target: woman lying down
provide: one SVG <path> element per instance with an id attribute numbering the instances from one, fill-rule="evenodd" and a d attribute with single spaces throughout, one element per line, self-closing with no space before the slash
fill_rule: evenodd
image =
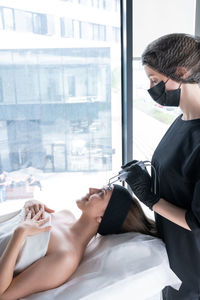
<path id="1" fill-rule="evenodd" d="M 18 224 L 16 224 L 14 232 L 8 236 L 5 232 L 5 238 L 0 239 L 0 300 L 12 300 L 21 298 L 34 293 L 47 290 L 58 287 L 67 281 L 77 268 L 83 256 L 85 249 L 92 238 L 98 233 L 103 235 L 123 233 L 132 231 L 150 235 L 157 236 L 156 228 L 154 222 L 146 217 L 137 200 L 123 187 L 119 185 L 113 185 L 111 191 L 107 187 L 100 189 L 90 188 L 88 194 L 76 202 L 78 207 L 83 212 L 77 221 L 70 211 L 66 210 L 51 214 L 43 211 L 54 212 L 37 201 L 28 201 L 21 212 Z"/>

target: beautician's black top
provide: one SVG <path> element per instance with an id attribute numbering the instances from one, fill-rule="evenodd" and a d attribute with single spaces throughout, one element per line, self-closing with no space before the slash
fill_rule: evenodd
<path id="1" fill-rule="evenodd" d="M 172 124 L 160 142 L 153 155 L 152 162 L 156 169 L 157 174 L 160 197 L 177 206 L 187 210 L 186 217 L 186 221 L 192 231 L 187 230 L 157 214 L 155 214 L 156 221 L 160 235 L 165 242 L 169 258 L 171 268 L 184 283 L 191 289 L 200 290 L 200 202 L 200 119 L 196 119 L 187 121 L 182 120 L 182 114 Z"/>

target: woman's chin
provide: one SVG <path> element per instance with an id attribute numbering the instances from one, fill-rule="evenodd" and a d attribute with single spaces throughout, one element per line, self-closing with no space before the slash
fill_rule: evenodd
<path id="1" fill-rule="evenodd" d="M 76 204 L 79 209 L 82 210 L 81 207 L 81 200 L 76 200 Z"/>

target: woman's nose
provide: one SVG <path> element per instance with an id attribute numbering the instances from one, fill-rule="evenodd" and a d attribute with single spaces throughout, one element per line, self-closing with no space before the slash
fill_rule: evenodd
<path id="1" fill-rule="evenodd" d="M 155 86 L 155 83 L 151 82 L 150 83 L 150 87 L 148 88 L 151 88 Z"/>
<path id="2" fill-rule="evenodd" d="M 89 193 L 92 194 L 96 193 L 100 190 L 99 189 L 93 188 L 89 188 Z"/>

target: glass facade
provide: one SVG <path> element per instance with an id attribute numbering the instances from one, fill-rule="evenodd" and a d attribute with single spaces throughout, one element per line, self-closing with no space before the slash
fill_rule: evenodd
<path id="1" fill-rule="evenodd" d="M 141 61 L 141 55 L 148 43 L 163 35 L 178 32 L 184 32 L 190 34 L 194 34 L 195 26 L 195 7 L 196 1 L 184 0 L 169 1 L 161 0 L 153 0 L 149 1 L 141 0 L 135 0 L 133 3 L 133 30 L 133 51 L 134 55 L 133 60 L 133 158 L 141 160 L 151 160 L 152 155 L 159 142 L 166 131 L 173 121 L 181 112 L 179 108 L 167 107 L 163 107 L 152 100 L 147 91 L 149 88 L 149 82 L 143 68 Z M 180 9 L 171 9 L 176 6 Z M 149 25 L 144 27 L 144 22 Z M 163 8 L 165 8 L 165 14 L 163 14 Z M 142 14 L 144 18 L 140 18 Z M 170 16 L 170 23 L 169 20 L 169 14 Z"/>
<path id="2" fill-rule="evenodd" d="M 12 57 L 12 64 L 9 59 L 7 64 L 0 65 L 0 87 L 2 120 L 7 121 L 8 138 L 2 146 L 10 148 L 7 157 L 2 157 L 2 168 L 10 171 L 29 166 L 52 171 L 72 171 L 107 170 L 111 169 L 112 154 L 111 135 L 111 116 L 110 87 L 111 83 L 110 56 L 110 48 L 99 48 L 86 49 L 59 49 L 3 51 L 4 57 Z M 60 160 L 56 157 L 61 148 L 65 151 Z M 48 160 L 51 156 L 51 168 L 46 168 Z M 15 87 L 12 93 L 8 93 L 8 87 Z M 7 105 L 13 101 L 16 105 Z M 67 62 L 73 59 L 73 63 Z M 19 119 L 23 116 L 23 120 Z"/>
<path id="3" fill-rule="evenodd" d="M 121 164 L 121 114 L 120 43 L 119 37 L 120 27 L 120 17 L 118 1 L 112 1 L 112 6 L 105 1 L 64 1 L 56 0 L 55 5 L 55 13 L 47 7 L 41 6 L 31 1 L 23 8 L 17 2 L 11 7 L 1 7 L 1 18 L 0 35 L 4 40 L 4 46 L 0 51 L 0 170 L 6 174 L 6 200 L 24 198 L 17 193 L 19 186 L 27 186 L 26 175 L 38 176 L 42 189 L 42 196 L 46 195 L 54 203 L 56 193 L 59 193 L 59 202 L 61 207 L 65 197 L 77 197 L 79 192 L 86 190 L 93 183 L 99 187 L 107 183 L 110 176 Z M 74 195 L 74 175 L 80 184 Z M 106 16 L 108 11 L 113 13 L 114 20 L 109 20 Z M 105 15 L 105 21 L 98 22 L 98 14 Z M 87 13 L 87 21 L 84 8 L 90 9 L 91 15 Z M 64 9 L 66 4 L 66 14 Z"/>

